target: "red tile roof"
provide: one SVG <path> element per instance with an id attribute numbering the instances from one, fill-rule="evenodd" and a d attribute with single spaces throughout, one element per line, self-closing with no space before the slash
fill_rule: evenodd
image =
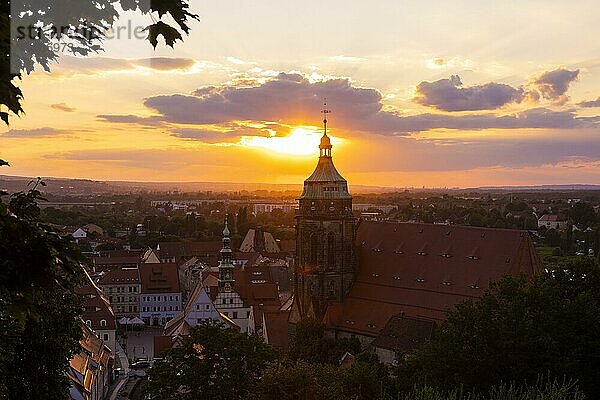
<path id="1" fill-rule="evenodd" d="M 447 311 L 460 301 L 469 298 L 479 298 L 490 283 L 506 275 L 536 275 L 541 269 L 539 261 L 529 235 L 524 231 L 441 225 L 380 222 L 362 222 L 357 233 L 356 243 L 359 271 L 352 287 L 342 304 L 331 306 L 327 309 L 326 322 L 336 329 L 364 334 L 376 337 L 392 316 L 402 313 L 406 316 L 440 321 L 446 318 Z"/>
<path id="2" fill-rule="evenodd" d="M 140 284 L 139 269 L 137 268 L 117 268 L 119 269 L 114 269 L 107 272 L 99 279 L 98 284 L 101 285 L 128 284 Z"/>
<path id="3" fill-rule="evenodd" d="M 84 321 L 90 321 L 89 327 L 94 330 L 112 330 L 116 329 L 115 317 L 111 306 L 101 290 L 91 281 L 90 284 L 78 287 L 74 290 L 78 294 L 84 296 L 84 310 L 81 317 Z M 106 321 L 105 327 L 101 323 L 102 320 Z"/>
<path id="4" fill-rule="evenodd" d="M 288 348 L 289 344 L 288 320 L 289 316 L 289 311 L 279 310 L 269 310 L 263 312 L 263 329 L 266 334 L 267 342 L 273 346 L 280 349 L 285 350 Z"/>
<path id="5" fill-rule="evenodd" d="M 254 312 L 254 318 L 256 326 L 262 326 L 262 314 L 264 310 L 277 310 L 281 305 L 278 288 L 277 284 L 273 283 L 271 278 L 270 269 L 265 267 L 251 267 L 242 269 L 237 267 L 234 271 L 234 276 L 235 282 L 234 287 L 234 291 L 238 293 L 246 306 L 253 306 Z"/>
<path id="6" fill-rule="evenodd" d="M 141 284 L 141 292 L 146 294 L 157 293 L 180 293 L 179 277 L 176 263 L 161 263 L 151 264 L 141 264 L 139 268 Z"/>

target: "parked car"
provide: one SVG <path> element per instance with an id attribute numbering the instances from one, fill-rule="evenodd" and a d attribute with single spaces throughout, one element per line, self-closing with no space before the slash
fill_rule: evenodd
<path id="1" fill-rule="evenodd" d="M 131 369 L 145 369 L 150 367 L 151 365 L 150 361 L 144 360 L 143 360 L 132 363 L 130 366 Z"/>

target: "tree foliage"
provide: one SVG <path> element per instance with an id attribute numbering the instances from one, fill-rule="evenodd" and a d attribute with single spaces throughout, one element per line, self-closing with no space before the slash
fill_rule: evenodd
<path id="1" fill-rule="evenodd" d="M 549 268 L 548 273 L 529 283 L 522 279 L 508 277 L 492 285 L 489 291 L 477 302 L 467 301 L 459 304 L 440 328 L 431 342 L 402 368 L 406 371 L 417 371 L 411 379 L 421 379 L 432 385 L 444 388 L 463 385 L 467 388 L 488 388 L 500 382 L 534 382 L 539 375 L 564 376 L 576 380 L 581 389 L 591 398 L 599 398 L 600 391 L 600 267 L 590 259 L 578 259 L 569 264 Z"/>
<path id="2" fill-rule="evenodd" d="M 48 72 L 52 62 L 57 62 L 60 48 L 75 56 L 84 56 L 101 51 L 103 42 L 107 36 L 107 31 L 119 17 L 119 10 L 128 11 L 135 11 L 152 16 L 154 22 L 144 28 L 147 33 L 146 38 L 155 49 L 161 36 L 167 46 L 173 47 L 178 40 L 182 40 L 182 32 L 188 35 L 190 20 L 197 20 L 199 16 L 189 11 L 189 3 L 185 0 L 80 0 L 76 1 L 58 0 L 50 1 L 26 0 L 0 2 L 0 50 L 3 56 L 0 60 L 0 105 L 7 106 L 8 112 L 0 110 L 0 117 L 8 125 L 10 112 L 17 116 L 24 112 L 22 105 L 23 93 L 14 81 L 22 79 L 22 73 L 30 74 L 37 64 Z M 25 38 L 19 36 L 19 32 L 24 34 Z"/>
<path id="3" fill-rule="evenodd" d="M 75 287 L 83 279 L 82 256 L 71 242 L 58 236 L 36 220 L 40 212 L 36 202 L 42 197 L 37 188 L 43 183 L 38 179 L 29 190 L 12 195 L 7 203 L 0 200 L 0 398 L 29 399 L 59 399 L 68 396 L 68 382 L 64 374 L 71 356 L 77 349 L 81 331 L 79 316 L 82 310 L 79 297 L 73 292 Z"/>
<path id="4" fill-rule="evenodd" d="M 361 350 L 360 342 L 355 338 L 334 338 L 325 335 L 325 327 L 322 322 L 311 319 L 305 319 L 296 324 L 294 336 L 291 341 L 290 348 L 288 354 L 289 361 L 293 363 L 300 361 L 304 361 L 310 363 L 338 365 L 341 358 L 346 351 L 352 354 L 358 354 Z"/>
<path id="5" fill-rule="evenodd" d="M 239 333 L 213 320 L 206 320 L 191 329 L 189 337 L 184 340 L 180 346 L 176 346 L 166 351 L 164 361 L 158 362 L 149 370 L 149 378 L 144 388 L 144 392 L 151 399 L 245 399 L 256 385 L 263 372 L 275 359 L 275 351 L 258 336 Z"/>

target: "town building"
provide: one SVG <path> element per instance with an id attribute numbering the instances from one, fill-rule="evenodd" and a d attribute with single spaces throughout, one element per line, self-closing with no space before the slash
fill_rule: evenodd
<path id="1" fill-rule="evenodd" d="M 70 385 L 69 390 L 70 398 L 74 400 L 102 400 L 107 398 L 112 376 L 112 371 L 114 363 L 114 354 L 104 341 L 96 336 L 86 323 L 82 323 L 82 337 L 79 342 L 81 347 L 79 351 L 69 360 L 69 366 L 66 373 Z"/>
<path id="2" fill-rule="evenodd" d="M 197 325 L 203 321 L 211 319 L 220 322 L 225 326 L 238 330 L 241 329 L 232 320 L 217 310 L 213 302 L 203 286 L 200 283 L 195 289 L 183 310 L 174 318 L 165 324 L 163 335 L 172 337 L 177 336 L 185 336 L 189 335 L 189 329 Z"/>
<path id="3" fill-rule="evenodd" d="M 544 227 L 548 229 L 563 230 L 567 228 L 568 222 L 567 218 L 561 214 L 546 214 L 539 218 L 538 223 L 538 227 Z"/>
<path id="4" fill-rule="evenodd" d="M 139 298 L 141 291 L 141 286 L 139 273 L 139 269 L 137 268 L 119 268 L 110 270 L 103 274 L 98 281 L 98 285 L 103 291 L 105 295 L 108 299 L 113 309 L 116 318 L 126 317 L 131 318 L 139 315 Z"/>
<path id="5" fill-rule="evenodd" d="M 325 119 L 325 131 L 320 144 L 320 154 L 316 169 L 305 182 L 296 217 L 297 230 L 294 296 L 289 319 L 291 332 L 301 318 L 315 318 L 325 322 L 328 334 L 340 337 L 356 337 L 366 346 L 376 349 L 383 360 L 390 362 L 393 353 L 412 350 L 411 343 L 421 344 L 430 337 L 431 326 L 445 320 L 449 310 L 462 300 L 480 298 L 491 283 L 507 275 L 531 277 L 539 273 L 541 266 L 531 239 L 526 231 L 458 226 L 380 221 L 357 221 L 352 214 L 352 201 L 346 181 L 334 167 Z"/>
<path id="6" fill-rule="evenodd" d="M 223 245 L 220 252 L 221 258 L 218 270 L 218 291 L 214 303 L 218 311 L 231 320 L 240 327 L 241 332 L 248 332 L 248 328 L 251 312 L 251 308 L 245 304 L 240 295 L 236 290 L 234 273 L 235 267 L 232 261 L 233 254 L 230 241 L 230 233 L 226 218 L 223 234 Z"/>
<path id="7" fill-rule="evenodd" d="M 295 202 L 281 202 L 277 203 L 258 203 L 252 204 L 252 210 L 253 214 L 264 213 L 269 213 L 277 209 L 281 210 L 284 212 L 290 212 L 296 209 L 297 205 Z"/>
<path id="8" fill-rule="evenodd" d="M 281 251 L 276 241 L 271 233 L 263 231 L 262 227 L 258 226 L 258 227 L 249 229 L 244 239 L 239 247 L 239 251 L 246 253 L 250 252 L 265 253 L 277 253 Z"/>
<path id="9" fill-rule="evenodd" d="M 82 314 L 82 318 L 85 323 L 99 338 L 103 340 L 114 354 L 116 347 L 116 322 L 113 310 L 107 298 L 99 287 L 88 277 L 88 284 L 78 287 L 75 291 L 84 298 L 84 310 Z"/>
<path id="10" fill-rule="evenodd" d="M 157 326 L 164 326 L 168 321 L 176 316 L 182 310 L 182 295 L 180 290 L 178 270 L 176 263 L 161 263 L 159 259 L 154 255 L 149 254 L 144 258 L 147 262 L 140 263 L 139 270 L 141 284 L 140 303 L 139 307 L 140 313 L 140 317 L 146 325 Z"/>

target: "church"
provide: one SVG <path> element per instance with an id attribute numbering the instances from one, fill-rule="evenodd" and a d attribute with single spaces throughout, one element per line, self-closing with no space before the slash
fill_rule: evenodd
<path id="1" fill-rule="evenodd" d="M 393 353 L 408 352 L 427 339 L 436 325 L 445 320 L 448 311 L 462 300 L 480 298 L 491 283 L 507 275 L 517 276 L 523 274 L 530 277 L 539 273 L 541 266 L 531 239 L 526 231 L 461 226 L 413 223 L 361 221 L 354 217 L 348 183 L 337 170 L 333 162 L 331 141 L 327 134 L 327 111 L 325 109 L 324 132 L 319 145 L 320 153 L 315 171 L 305 180 L 296 216 L 296 252 L 294 284 L 294 299 L 289 319 L 290 332 L 301 318 L 314 318 L 324 322 L 328 333 L 340 337 L 356 337 L 366 346 L 373 346 L 380 356 L 388 361 Z"/>

